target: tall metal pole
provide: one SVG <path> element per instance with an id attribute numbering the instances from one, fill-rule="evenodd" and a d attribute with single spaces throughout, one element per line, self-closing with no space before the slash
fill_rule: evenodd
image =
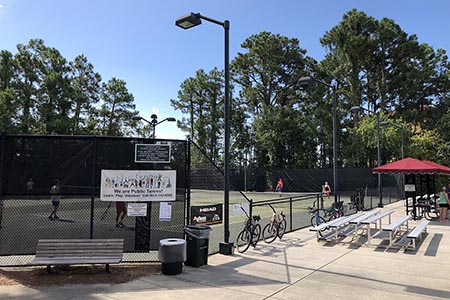
<path id="1" fill-rule="evenodd" d="M 230 147 L 230 106 L 229 83 L 229 34 L 230 24 L 228 20 L 224 20 L 223 26 L 225 31 L 225 62 L 224 60 L 225 68 L 225 118 L 224 122 L 225 130 L 225 136 L 224 171 L 225 175 L 224 182 L 224 212 L 225 216 L 224 221 L 224 242 L 229 245 L 229 238 L 230 234 L 229 227 L 229 173 L 230 153 L 229 155 Z"/>
<path id="2" fill-rule="evenodd" d="M 376 112 L 377 130 L 377 149 L 378 163 L 378 167 L 382 166 L 381 165 L 381 155 L 380 136 L 380 113 L 378 112 Z M 378 173 L 378 186 L 379 200 L 378 207 L 382 208 L 383 207 L 384 207 L 382 199 L 382 190 L 381 173 Z"/>
<path id="3" fill-rule="evenodd" d="M 404 158 L 404 134 L 403 127 L 400 128 L 401 132 L 401 153 L 402 161 Z M 401 193 L 403 200 L 405 197 L 405 181 L 404 174 L 402 174 L 401 177 L 401 189 L 402 189 Z"/>
<path id="4" fill-rule="evenodd" d="M 225 92 L 224 125 L 225 129 L 224 136 L 224 208 L 224 242 L 221 242 L 219 246 L 219 253 L 228 255 L 232 253 L 233 243 L 229 241 L 230 232 L 229 229 L 229 183 L 230 145 L 230 102 L 229 79 L 229 35 L 230 23 L 228 19 L 223 22 L 204 16 L 199 13 L 191 13 L 177 19 L 175 24 L 184 29 L 188 29 L 201 24 L 200 18 L 213 23 L 214 23 L 223 27 L 225 35 L 224 48 L 225 55 L 224 56 L 225 81 L 224 85 Z"/>
<path id="5" fill-rule="evenodd" d="M 333 175 L 334 203 L 335 207 L 337 207 L 338 199 L 338 187 L 337 166 L 337 105 L 336 86 L 331 86 L 333 92 L 332 107 L 333 129 Z"/>
<path id="6" fill-rule="evenodd" d="M 404 158 L 404 132 L 402 127 L 400 127 L 401 133 L 401 155 L 403 161 Z"/>

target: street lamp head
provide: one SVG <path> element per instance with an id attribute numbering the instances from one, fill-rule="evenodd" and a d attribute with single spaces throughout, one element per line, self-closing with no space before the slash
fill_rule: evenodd
<path id="1" fill-rule="evenodd" d="M 173 117 L 170 117 L 166 119 L 166 120 L 170 122 L 174 122 L 177 120 Z"/>
<path id="2" fill-rule="evenodd" d="M 389 125 L 401 130 L 403 130 L 403 127 L 400 125 L 387 121 L 381 121 L 379 125 L 382 126 L 389 126 Z"/>
<path id="3" fill-rule="evenodd" d="M 142 120 L 142 117 L 138 116 L 133 116 L 132 119 L 134 121 L 138 121 Z"/>
<path id="4" fill-rule="evenodd" d="M 361 110 L 363 109 L 359 106 L 353 106 L 355 107 L 351 107 L 349 110 L 349 112 L 356 112 Z"/>
<path id="5" fill-rule="evenodd" d="M 301 77 L 298 81 L 299 84 L 302 85 L 306 85 L 314 81 L 313 77 L 309 76 L 305 77 Z"/>
<path id="6" fill-rule="evenodd" d="M 152 114 L 151 117 L 152 120 L 156 120 L 157 119 L 157 115 L 156 114 Z"/>
<path id="7" fill-rule="evenodd" d="M 188 14 L 177 18 L 175 24 L 179 27 L 186 30 L 187 29 L 194 27 L 201 24 L 202 22 L 199 13 L 192 13 L 192 12 Z"/>

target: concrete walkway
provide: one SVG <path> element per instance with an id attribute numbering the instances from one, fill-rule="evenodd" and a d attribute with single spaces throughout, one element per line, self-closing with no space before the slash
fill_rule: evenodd
<path id="1" fill-rule="evenodd" d="M 314 233 L 306 229 L 287 234 L 282 241 L 277 241 L 271 244 L 259 243 L 255 249 L 249 249 L 244 255 L 238 254 L 227 256 L 217 254 L 209 257 L 208 265 L 197 268 L 184 267 L 183 273 L 175 276 L 151 275 L 127 283 L 115 285 L 73 285 L 46 287 L 32 289 L 21 285 L 0 287 L 0 300 L 35 299 L 107 299 L 111 300 L 168 299 L 194 300 L 205 299 L 249 300 L 258 299 L 395 299 L 450 299 L 450 223 L 431 222 L 428 228 L 428 235 L 419 246 L 418 251 L 406 251 L 377 246 L 381 240 L 373 240 L 374 246 L 358 246 L 350 243 L 350 237 L 339 243 L 329 242 L 317 242 Z M 392 220 L 405 214 L 402 201 L 387 206 L 383 209 L 395 209 Z M 410 226 L 416 223 L 412 221 Z"/>

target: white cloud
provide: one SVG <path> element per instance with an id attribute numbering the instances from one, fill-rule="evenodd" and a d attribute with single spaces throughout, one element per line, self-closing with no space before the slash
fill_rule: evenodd
<path id="1" fill-rule="evenodd" d="M 4 7 L 2 6 L 4 5 L 0 4 L 0 8 Z"/>

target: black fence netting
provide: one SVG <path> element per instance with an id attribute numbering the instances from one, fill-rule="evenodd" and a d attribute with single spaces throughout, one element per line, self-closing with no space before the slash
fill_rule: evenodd
<path id="1" fill-rule="evenodd" d="M 108 137 L 79 136 L 2 135 L 0 148 L 0 265 L 13 265 L 25 263 L 31 259 L 27 256 L 35 253 L 36 244 L 39 239 L 124 238 L 124 261 L 157 261 L 159 241 L 164 238 L 183 238 L 186 219 L 186 196 L 188 187 L 187 176 L 189 162 L 187 141 Z M 176 170 L 175 201 L 169 201 L 171 212 L 161 219 L 161 206 L 168 203 L 146 201 L 147 211 L 137 216 L 125 215 L 121 224 L 121 215 L 117 219 L 117 214 L 121 209 L 121 204 L 117 202 L 100 200 L 101 170 L 132 170 L 149 171 L 144 174 L 156 174 L 163 170 Z M 170 145 L 170 162 L 135 162 L 135 144 L 153 144 Z M 135 190 L 146 189 L 144 180 L 133 182 Z M 55 199 L 59 204 L 55 214 L 53 214 Z"/>
<path id="2" fill-rule="evenodd" d="M 321 192 L 323 184 L 327 181 L 331 186 L 334 191 L 333 182 L 333 174 L 332 169 L 300 169 L 288 168 L 268 170 L 253 168 L 230 169 L 230 189 L 234 191 L 252 191 L 261 192 L 274 191 L 277 183 L 280 178 L 283 180 L 283 191 L 288 192 Z M 353 191 L 360 188 L 372 188 L 377 187 L 377 175 L 372 173 L 372 168 L 360 168 L 353 167 L 349 168 L 338 168 L 338 191 Z M 193 167 L 192 174 L 192 188 L 198 189 L 223 190 L 223 173 L 212 166 L 204 166 L 208 163 L 213 163 L 205 161 L 200 167 Z M 382 175 L 383 186 L 387 187 L 399 185 L 399 176 L 391 175 Z"/>

